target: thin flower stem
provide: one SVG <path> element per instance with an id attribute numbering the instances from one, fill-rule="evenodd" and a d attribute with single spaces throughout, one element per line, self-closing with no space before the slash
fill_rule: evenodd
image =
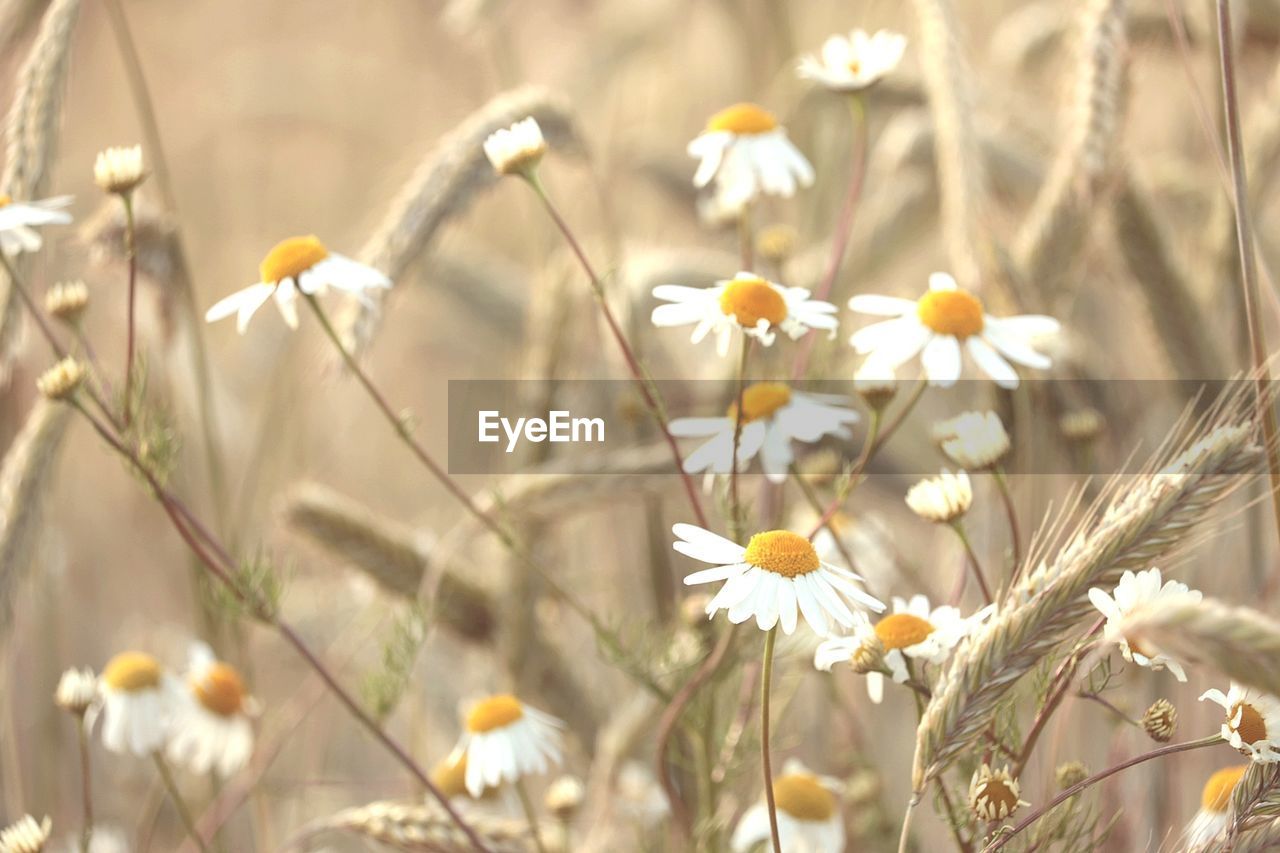
<path id="1" fill-rule="evenodd" d="M 773 661 L 777 630 L 776 625 L 766 633 L 763 656 L 763 664 L 761 682 L 761 754 L 766 802 L 770 825 L 770 829 L 774 853 L 781 853 L 782 849 L 779 834 L 777 812 L 773 787 L 773 777 L 770 750 L 770 690 L 772 681 Z"/>
<path id="2" fill-rule="evenodd" d="M 744 535 L 744 521 L 739 490 L 739 469 L 738 458 L 744 421 L 745 374 L 752 340 L 744 333 L 742 337 L 741 352 L 737 368 L 736 380 L 734 428 L 730 464 L 730 538 L 740 542 Z"/>
<path id="3" fill-rule="evenodd" d="M 188 522 L 191 513 L 157 478 L 136 453 L 73 397 L 70 402 L 87 420 L 104 441 L 134 467 L 142 475 L 176 531 L 203 566 L 260 620 L 280 634 L 316 673 L 335 696 L 360 724 L 406 768 L 410 773 L 439 803 L 450 818 L 479 850 L 488 851 L 480 838 L 407 751 L 376 722 L 339 683 L 331 671 L 310 649 L 289 623 L 267 609 L 263 603 L 251 599 L 233 578 L 237 566 L 225 548 L 212 537 L 204 526 Z"/>
<path id="4" fill-rule="evenodd" d="M 900 834 L 899 841 L 897 849 L 899 853 L 907 853 L 909 848 L 910 830 L 911 819 L 914 809 L 918 802 L 918 798 L 913 794 L 905 812 Z"/>
<path id="5" fill-rule="evenodd" d="M 209 848 L 196 826 L 192 815 L 178 788 L 170 770 L 160 752 L 156 751 L 152 755 L 156 767 L 164 786 L 181 821 L 187 834 L 202 853 L 209 853 Z"/>
<path id="6" fill-rule="evenodd" d="M 523 780 L 518 778 L 514 785 L 519 801 L 529 827 L 532 842 L 538 853 L 546 853 L 540 834 L 537 814 Z"/>
<path id="7" fill-rule="evenodd" d="M 1141 727 L 1142 723 L 1134 719 L 1122 710 L 1096 692 L 1076 691 L 1077 698 L 1094 701 L 1111 712 L 1125 722 L 1133 726 Z"/>
<path id="8" fill-rule="evenodd" d="M 1241 263 L 1241 279 L 1257 393 L 1257 405 L 1262 423 L 1267 456 L 1272 503 L 1277 535 L 1280 536 L 1280 432 L 1269 391 L 1271 377 L 1268 363 L 1266 338 L 1259 310 L 1261 298 L 1257 277 L 1256 257 L 1248 202 L 1249 198 L 1245 168 L 1232 40 L 1231 12 L 1229 0 L 1217 0 L 1218 35 L 1228 153 L 1231 169 L 1237 240 Z"/>
<path id="9" fill-rule="evenodd" d="M 94 822 L 92 796 L 91 757 L 88 728 L 83 715 L 79 715 L 76 719 L 79 756 L 81 767 L 82 803 L 82 827 L 79 841 L 81 853 L 88 853 L 92 839 Z"/>
<path id="10" fill-rule="evenodd" d="M 1098 618 L 1081 640 L 1077 647 L 1059 666 L 1050 682 L 1050 687 L 1043 705 L 1038 712 L 1013 765 L 1012 775 L 1015 779 L 1021 775 L 1041 735 L 1050 719 L 1060 705 L 1081 660 L 1091 645 L 1091 638 L 1101 631 L 1105 623 L 1105 618 Z"/>
<path id="11" fill-rule="evenodd" d="M 594 295 L 611 334 L 641 392 L 642 399 L 667 443 L 682 481 L 692 510 L 699 525 L 706 528 L 708 524 L 691 475 L 684 470 L 683 458 L 675 438 L 670 431 L 667 417 L 657 391 L 641 365 L 607 302 L 602 282 L 570 228 L 553 203 L 535 172 L 528 172 L 525 177 L 579 262 L 588 278 Z"/>
<path id="12" fill-rule="evenodd" d="M 754 236 L 752 226 L 752 214 L 751 203 L 747 201 L 744 205 L 741 213 L 737 220 L 739 241 L 741 270 L 745 272 L 753 272 L 754 260 Z"/>
<path id="13" fill-rule="evenodd" d="M 1213 735 L 1198 740 L 1165 746 L 1126 760 L 1091 776 L 1077 784 L 1065 789 L 1049 802 L 1034 811 L 1010 830 L 1002 833 L 984 848 L 983 853 L 994 853 L 1002 848 L 1017 835 L 1057 806 L 1079 793 L 1115 774 L 1144 762 L 1174 754 L 1210 746 L 1222 742 L 1221 735 Z"/>
<path id="14" fill-rule="evenodd" d="M 1021 553 L 1021 535 L 1018 517 L 1009 482 L 1006 475 L 998 464 L 991 469 L 991 473 L 1004 506 L 1010 531 L 1013 569 L 1011 573 L 1008 590 L 1013 589 L 1019 577 L 1022 566 Z"/>
<path id="15" fill-rule="evenodd" d="M 831 293 L 840 270 L 851 234 L 854 220 L 865 178 L 868 131 L 864 98 L 861 93 L 852 93 L 849 98 L 852 124 L 851 170 L 849 183 L 835 229 L 831 251 L 824 274 L 812 297 L 816 300 L 826 301 Z M 815 343 L 815 335 L 808 335 L 800 345 L 792 371 L 793 382 L 804 377 Z"/>
<path id="16" fill-rule="evenodd" d="M 132 418 L 132 403 L 136 337 L 136 286 L 137 274 L 135 220 L 132 198 L 128 192 L 120 196 L 125 215 L 125 246 L 128 268 L 126 357 L 124 379 L 124 394 L 122 404 L 122 416 L 124 427 L 128 429 Z"/>
<path id="17" fill-rule="evenodd" d="M 979 559 L 973 547 L 961 520 L 956 518 L 949 526 L 955 531 L 963 546 L 967 556 L 967 560 L 980 587 L 986 604 L 992 604 L 994 600 L 991 590 L 988 584 Z"/>

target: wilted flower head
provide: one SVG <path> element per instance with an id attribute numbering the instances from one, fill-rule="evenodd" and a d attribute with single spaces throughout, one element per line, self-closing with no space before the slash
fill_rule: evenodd
<path id="1" fill-rule="evenodd" d="M 52 400 L 61 401 L 69 399 L 78 389 L 82 383 L 85 375 L 85 367 L 71 356 L 63 359 L 43 373 L 36 381 L 38 391 L 45 397 Z"/>
<path id="2" fill-rule="evenodd" d="M 905 500 L 911 510 L 924 519 L 938 523 L 951 523 L 965 514 L 971 505 L 973 497 L 972 488 L 967 474 L 963 471 L 954 474 L 944 468 L 940 475 L 920 481 L 909 489 Z"/>
<path id="3" fill-rule="evenodd" d="M 103 150 L 97 155 L 94 166 L 94 178 L 97 185 L 106 192 L 121 195 L 129 195 L 146 177 L 141 146 L 135 145 L 130 147 L 114 147 Z"/>
<path id="4" fill-rule="evenodd" d="M 998 415 L 991 411 L 983 412 L 969 411 L 935 425 L 934 436 L 943 452 L 953 463 L 967 470 L 980 470 L 992 467 L 1006 455 L 1011 447 L 1010 439 Z"/>
<path id="5" fill-rule="evenodd" d="M 988 822 L 1004 820 L 1014 813 L 1019 807 L 1029 804 L 1020 799 L 1020 787 L 1018 781 L 1011 776 L 1007 767 L 995 771 L 986 762 L 972 776 L 969 792 L 969 803 L 971 811 L 979 820 Z"/>
<path id="6" fill-rule="evenodd" d="M 55 704 L 60 708 L 77 716 L 83 716 L 97 698 L 97 680 L 92 670 L 88 668 L 80 669 L 70 668 L 63 672 L 55 692 Z"/>
<path id="7" fill-rule="evenodd" d="M 47 816 L 39 823 L 31 815 L 25 815 L 15 823 L 0 831 L 0 850 L 4 853 L 39 853 L 44 850 L 51 831 L 51 819 Z"/>
<path id="8" fill-rule="evenodd" d="M 547 150 L 547 145 L 537 121 L 531 117 L 526 117 L 507 128 L 497 130 L 486 139 L 483 145 L 486 156 L 497 172 L 506 175 L 527 173 L 537 165 Z"/>
<path id="9" fill-rule="evenodd" d="M 568 821 L 572 819 L 581 807 L 585 798 L 585 788 L 581 780 L 574 776 L 565 775 L 556 779 L 548 788 L 544 798 L 544 802 L 549 812 L 562 821 Z"/>
<path id="10" fill-rule="evenodd" d="M 46 292 L 44 303 L 46 312 L 64 322 L 73 324 L 82 316 L 89 302 L 89 293 L 84 281 L 58 282 Z"/>
<path id="11" fill-rule="evenodd" d="M 1141 719 L 1141 724 L 1145 732 L 1155 741 L 1161 743 L 1166 743 L 1171 740 L 1177 729 L 1178 715 L 1175 707 L 1166 699 L 1160 698 L 1147 708 Z"/>

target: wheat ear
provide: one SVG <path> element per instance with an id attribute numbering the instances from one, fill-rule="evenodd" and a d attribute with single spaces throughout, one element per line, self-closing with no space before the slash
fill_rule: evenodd
<path id="1" fill-rule="evenodd" d="M 466 853 L 474 848 L 468 839 L 437 805 L 421 802 L 380 801 L 339 812 L 313 825 L 286 845 L 286 849 L 299 849 L 304 841 L 327 831 L 345 831 L 405 853 Z M 476 812 L 469 812 L 466 819 L 492 853 L 526 853 L 531 849 L 530 838 L 525 824 Z"/>

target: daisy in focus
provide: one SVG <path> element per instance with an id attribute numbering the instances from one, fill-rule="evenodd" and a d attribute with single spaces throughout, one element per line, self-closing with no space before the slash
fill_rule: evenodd
<path id="1" fill-rule="evenodd" d="M 110 660 L 99 677 L 100 704 L 97 710 L 102 716 L 102 744 L 110 751 L 145 757 L 163 748 L 167 740 L 178 691 L 173 679 L 152 656 L 141 652 L 131 651 L 119 654 Z"/>
<path id="2" fill-rule="evenodd" d="M 700 161 L 692 183 L 700 189 L 715 181 L 715 194 L 726 208 L 739 208 L 763 194 L 792 197 L 798 186 L 811 186 L 814 181 L 814 172 L 810 163 L 789 139 L 785 130 L 771 113 L 753 103 L 738 103 L 718 112 L 709 119 L 705 130 L 688 144 L 688 154 Z"/>
<path id="3" fill-rule="evenodd" d="M 898 597 L 892 599 L 893 611 L 873 625 L 864 618 L 858 624 L 853 635 L 826 639 L 817 649 L 814 659 L 815 668 L 829 672 L 835 664 L 850 662 L 869 648 L 882 651 L 883 666 L 895 683 L 906 683 L 911 675 L 910 660 L 937 665 L 944 663 L 961 641 L 992 614 L 994 607 L 989 605 L 970 617 L 963 617 L 958 608 L 946 605 L 931 609 L 927 596 L 915 595 L 908 601 Z M 868 695 L 876 704 L 883 700 L 884 673 L 877 668 L 866 672 Z"/>
<path id="4" fill-rule="evenodd" d="M 879 369 L 893 371 L 919 354 L 926 377 L 931 384 L 949 388 L 961 377 L 964 351 L 986 375 L 1003 388 L 1016 388 L 1020 379 L 1011 362 L 1034 369 L 1049 369 L 1052 361 L 1032 346 L 1038 338 L 1056 333 L 1060 327 L 1055 319 L 1041 315 L 1023 315 L 998 319 L 986 313 L 978 296 L 959 288 L 953 277 L 945 273 L 933 273 L 929 279 L 929 291 L 917 300 L 874 295 L 857 295 L 848 302 L 853 311 L 893 318 L 860 329 L 849 339 L 853 347 Z"/>
<path id="5" fill-rule="evenodd" d="M 1249 765 L 1245 764 L 1221 769 L 1213 773 L 1206 782 L 1202 790 L 1201 807 L 1187 827 L 1185 835 L 1186 841 L 1186 849 L 1197 849 L 1212 842 L 1226 829 L 1228 820 L 1227 814 L 1232 794 Z"/>
<path id="6" fill-rule="evenodd" d="M 194 773 L 204 774 L 214 769 L 222 779 L 232 775 L 246 765 L 253 752 L 254 736 L 249 715 L 255 703 L 246 693 L 242 678 L 235 668 L 216 659 L 209 647 L 199 643 L 191 650 L 186 679 L 186 689 L 175 706 L 168 756 L 173 762 L 186 766 Z"/>
<path id="7" fill-rule="evenodd" d="M 849 629 L 855 624 L 855 616 L 846 598 L 856 607 L 881 612 L 884 604 L 855 585 L 860 576 L 821 560 L 809 540 L 789 531 L 777 530 L 753 534 L 746 548 L 693 524 L 675 524 L 672 529 L 678 540 L 672 545 L 677 552 L 716 567 L 695 572 L 684 579 L 686 586 L 726 581 L 705 609 L 711 618 L 720 610 L 726 610 L 729 620 L 736 625 L 753 618 L 761 630 L 768 631 L 780 624 L 784 634 L 794 634 L 800 614 L 818 634 L 826 635 L 829 619 Z"/>
<path id="8" fill-rule="evenodd" d="M 1216 689 L 1212 689 L 1199 696 L 1201 701 L 1208 699 L 1223 707 L 1227 714 L 1221 727 L 1221 736 L 1234 748 L 1258 763 L 1270 763 L 1280 761 L 1280 698 L 1233 683 L 1226 695 Z"/>
<path id="9" fill-rule="evenodd" d="M 542 774 L 561 762 L 562 721 L 521 702 L 514 696 L 503 694 L 489 697 L 474 704 L 465 718 L 465 732 L 458 747 L 465 750 L 465 788 L 473 798 L 479 798 L 486 790 L 505 782 L 515 783 L 526 775 Z"/>
<path id="10" fill-rule="evenodd" d="M 38 251 L 44 245 L 41 237 L 34 227 L 52 224 L 68 224 L 73 220 L 65 210 L 72 202 L 72 196 L 61 196 L 29 202 L 16 201 L 6 194 L 0 194 L 0 251 L 7 256 L 13 256 L 21 253 Z"/>
<path id="11" fill-rule="evenodd" d="M 841 34 L 832 35 L 823 44 L 819 56 L 807 55 L 801 58 L 797 71 L 800 78 L 814 81 L 834 92 L 853 92 L 867 88 L 895 69 L 903 57 L 907 41 L 904 35 L 885 30 L 869 34 L 861 29 L 855 29 L 846 37 Z"/>
<path id="12" fill-rule="evenodd" d="M 826 330 L 833 336 L 838 323 L 835 317 L 836 307 L 830 303 L 810 299 L 810 290 L 776 284 L 748 272 L 740 272 L 731 280 L 721 281 L 708 289 L 668 284 L 654 288 L 653 296 L 668 303 L 655 308 L 650 318 L 654 325 L 660 327 L 696 325 L 690 340 L 696 345 L 712 332 L 716 334 L 718 354 L 728 355 L 733 330 L 740 329 L 766 346 L 772 345 L 779 329 L 795 341 L 812 328 Z"/>
<path id="13" fill-rule="evenodd" d="M 262 305 L 273 296 L 282 317 L 292 330 L 298 327 L 297 299 L 299 293 L 308 296 L 321 294 L 330 287 L 366 300 L 365 291 L 391 287 L 391 281 L 378 270 L 341 255 L 331 253 L 317 237 L 310 235 L 285 239 L 272 248 L 260 264 L 258 282 L 224 298 L 212 306 L 205 314 L 206 322 L 215 322 L 236 314 L 238 331 L 243 335 L 251 318 Z"/>
<path id="14" fill-rule="evenodd" d="M 1181 600 L 1191 603 L 1200 601 L 1202 594 L 1197 590 L 1192 590 L 1185 584 L 1172 580 L 1162 582 L 1161 570 L 1156 567 L 1136 573 L 1126 570 L 1111 595 L 1096 587 L 1088 591 L 1090 602 L 1107 618 L 1105 636 L 1110 641 L 1117 643 L 1125 659 L 1156 671 L 1167 668 L 1179 682 L 1186 682 L 1185 672 L 1178 662 L 1123 635 L 1123 624 L 1126 616 L 1134 610 L 1164 601 Z"/>
<path id="15" fill-rule="evenodd" d="M 814 775 L 799 761 L 791 758 L 784 767 L 782 775 L 773 780 L 773 788 L 781 853 L 842 853 L 845 848 L 845 830 L 839 807 L 838 793 L 842 787 L 837 779 Z M 763 801 L 748 809 L 739 820 L 731 840 L 733 853 L 746 853 L 761 844 L 769 845 L 771 832 L 767 803 Z"/>
<path id="16" fill-rule="evenodd" d="M 852 435 L 846 426 L 859 420 L 858 413 L 846 407 L 847 399 L 839 396 L 799 393 L 783 383 L 763 382 L 747 386 L 743 391 L 741 429 L 738 438 L 738 469 L 742 469 L 759 454 L 763 471 L 771 482 L 780 483 L 785 481 L 795 458 L 791 446 L 792 441 L 815 443 L 828 435 L 847 439 Z M 672 435 L 679 437 L 710 437 L 707 441 L 685 458 L 683 468 L 688 473 L 727 474 L 731 472 L 734 440 L 738 417 L 736 400 L 725 417 L 683 418 L 672 420 L 669 426 Z"/>

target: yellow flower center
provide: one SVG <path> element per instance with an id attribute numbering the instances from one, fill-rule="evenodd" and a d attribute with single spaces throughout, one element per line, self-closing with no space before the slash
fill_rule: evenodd
<path id="1" fill-rule="evenodd" d="M 823 786 L 815 776 L 805 773 L 785 774 L 774 781 L 773 788 L 776 808 L 799 820 L 819 822 L 829 820 L 836 810 L 836 800 L 833 794 Z"/>
<path id="2" fill-rule="evenodd" d="M 862 62 L 857 58 L 853 58 L 848 64 L 848 69 L 853 76 L 857 76 L 861 73 L 862 67 Z"/>
<path id="3" fill-rule="evenodd" d="M 787 384 L 772 382 L 755 383 L 744 389 L 742 394 L 743 410 L 743 424 L 770 417 L 779 409 L 788 404 L 791 398 L 791 392 Z M 729 408 L 727 415 L 733 421 L 737 416 L 737 405 L 736 400 Z"/>
<path id="4" fill-rule="evenodd" d="M 766 133 L 773 130 L 777 127 L 776 117 L 756 104 L 743 102 L 728 107 L 716 113 L 707 122 L 707 131 L 718 132 L 725 131 L 739 135 L 750 135 Z"/>
<path id="5" fill-rule="evenodd" d="M 748 544 L 743 560 L 753 566 L 791 578 L 817 570 L 820 566 L 818 555 L 810 542 L 804 537 L 786 530 L 774 530 L 753 535 Z"/>
<path id="6" fill-rule="evenodd" d="M 126 692 L 136 692 L 156 687 L 160 682 L 162 672 L 159 663 L 152 656 L 139 652 L 124 652 L 113 657 L 104 669 L 102 677 L 108 687 L 115 691 Z"/>
<path id="7" fill-rule="evenodd" d="M 1261 714 L 1253 705 L 1239 701 L 1227 716 L 1229 720 L 1234 720 L 1239 712 L 1239 723 L 1234 726 L 1234 731 L 1239 734 L 1243 742 L 1247 744 L 1253 744 L 1266 739 L 1268 735 L 1265 722 Z"/>
<path id="8" fill-rule="evenodd" d="M 191 688 L 198 701 L 210 712 L 225 717 L 231 716 L 240 711 L 243 705 L 245 691 L 241 677 L 235 669 L 227 664 L 218 662 L 209 667 L 201 680 L 192 679 Z"/>
<path id="9" fill-rule="evenodd" d="M 989 802 L 991 813 L 996 814 L 1004 813 L 1009 814 L 1017 809 L 1019 800 L 1018 795 L 1010 783 L 1001 778 L 994 776 L 984 783 L 978 794 L 978 800 Z"/>
<path id="10" fill-rule="evenodd" d="M 909 613 L 896 613 L 884 617 L 873 627 L 885 650 L 902 649 L 918 644 L 928 637 L 936 629 L 928 620 Z"/>
<path id="11" fill-rule="evenodd" d="M 1240 765 L 1222 769 L 1212 774 L 1207 781 L 1202 791 L 1202 808 L 1207 811 L 1215 813 L 1222 813 L 1226 811 L 1232 794 L 1248 765 Z"/>
<path id="12" fill-rule="evenodd" d="M 303 272 L 328 257 L 329 252 L 320 240 L 313 235 L 287 238 L 274 246 L 260 264 L 260 273 L 261 281 L 267 283 L 277 283 L 286 279 L 296 279 Z"/>
<path id="13" fill-rule="evenodd" d="M 6 206 L 12 203 L 14 201 L 10 195 L 4 193 L 0 193 L 0 207 Z"/>
<path id="14" fill-rule="evenodd" d="M 917 306 L 918 317 L 925 326 L 939 334 L 950 335 L 963 339 L 982 331 L 984 325 L 983 306 L 981 301 L 975 296 L 963 290 L 931 290 L 920 299 Z"/>
<path id="15" fill-rule="evenodd" d="M 721 294 L 719 300 L 720 308 L 725 315 L 732 316 L 744 327 L 754 328 L 762 318 L 772 325 L 779 325 L 787 318 L 787 307 L 783 296 L 764 279 L 738 279 L 729 283 Z"/>
<path id="16" fill-rule="evenodd" d="M 431 771 L 431 781 L 448 798 L 459 796 L 466 792 L 465 780 L 467 765 L 466 751 L 458 751 L 441 760 Z"/>
<path id="17" fill-rule="evenodd" d="M 466 719 L 466 728 L 473 733 L 483 733 L 504 727 L 522 718 L 523 710 L 519 701 L 513 695 L 503 694 L 490 697 L 479 702 L 471 710 Z"/>

